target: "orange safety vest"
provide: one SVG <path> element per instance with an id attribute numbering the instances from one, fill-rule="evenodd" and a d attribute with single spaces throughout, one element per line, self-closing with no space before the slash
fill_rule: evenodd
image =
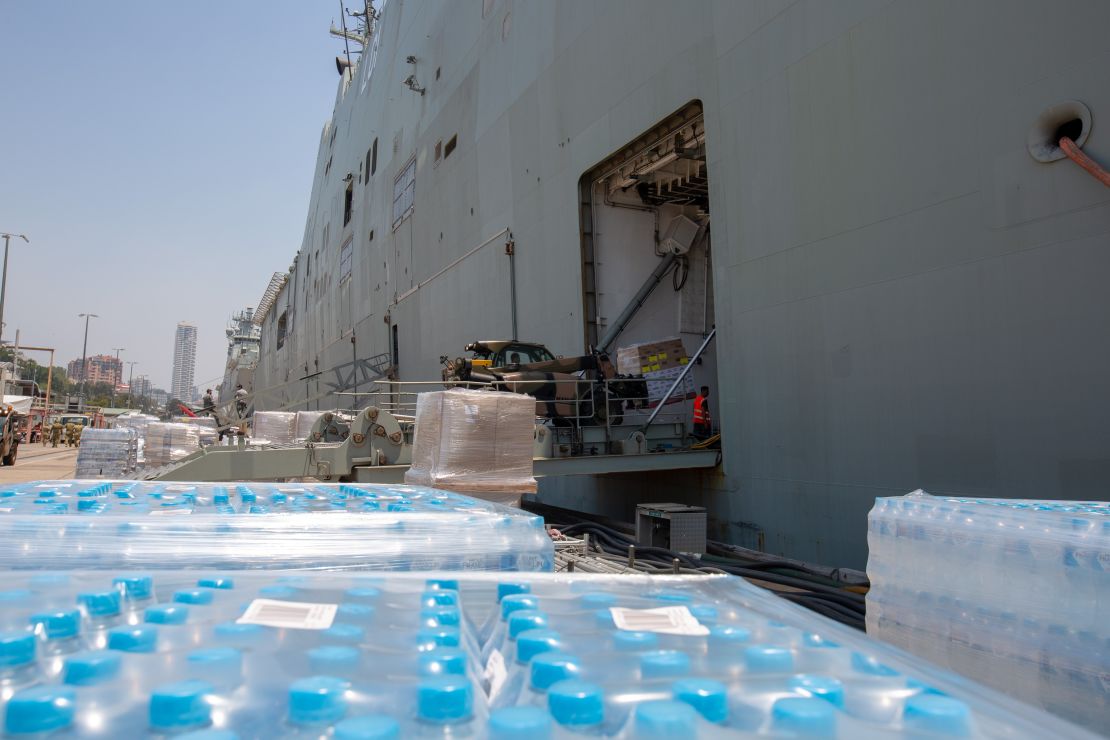
<path id="1" fill-rule="evenodd" d="M 694 401 L 694 405 L 693 422 L 695 426 L 710 426 L 710 417 L 707 404 L 707 399 L 699 394 Z"/>

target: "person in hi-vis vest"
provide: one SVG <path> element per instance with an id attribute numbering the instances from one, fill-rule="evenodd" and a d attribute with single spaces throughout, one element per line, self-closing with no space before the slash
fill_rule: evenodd
<path id="1" fill-rule="evenodd" d="M 702 386 L 699 393 L 694 400 L 693 427 L 693 436 L 698 439 L 706 439 L 712 435 L 712 422 L 708 404 L 709 386 Z"/>

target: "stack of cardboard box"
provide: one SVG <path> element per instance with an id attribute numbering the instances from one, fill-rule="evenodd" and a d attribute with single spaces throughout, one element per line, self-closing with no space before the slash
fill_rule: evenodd
<path id="1" fill-rule="evenodd" d="M 629 346 L 617 349 L 617 369 L 621 374 L 643 375 L 647 381 L 649 403 L 653 405 L 659 402 L 689 361 L 682 339 L 678 336 Z M 668 399 L 668 403 L 682 402 L 694 398 L 696 392 L 692 375 L 688 373 L 683 382 Z"/>

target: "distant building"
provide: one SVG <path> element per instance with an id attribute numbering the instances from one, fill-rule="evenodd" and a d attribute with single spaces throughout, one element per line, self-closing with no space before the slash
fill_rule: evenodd
<path id="1" fill-rule="evenodd" d="M 122 361 L 114 356 L 101 354 L 86 358 L 85 363 L 87 372 L 83 373 L 81 366 L 82 360 L 78 358 L 69 362 L 67 368 L 68 377 L 75 382 L 84 381 L 89 384 L 108 383 L 117 388 L 122 382 Z"/>
<path id="2" fill-rule="evenodd" d="M 147 375 L 141 375 L 135 377 L 132 384 L 133 388 L 132 393 L 133 397 L 137 399 L 151 396 L 152 384 Z"/>
<path id="3" fill-rule="evenodd" d="M 174 346 L 174 357 L 170 393 L 172 397 L 183 400 L 190 400 L 194 383 L 196 352 L 197 331 L 196 326 L 183 322 L 177 325 Z"/>
<path id="4" fill-rule="evenodd" d="M 149 397 L 154 403 L 160 406 L 164 406 L 168 402 L 170 394 L 168 394 L 165 390 L 156 388 L 151 390 Z"/>

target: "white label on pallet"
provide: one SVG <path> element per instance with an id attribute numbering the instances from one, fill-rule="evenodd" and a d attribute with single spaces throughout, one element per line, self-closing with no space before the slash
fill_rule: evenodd
<path id="1" fill-rule="evenodd" d="M 701 636 L 709 634 L 709 630 L 696 619 L 685 606 L 670 606 L 650 609 L 635 609 L 611 607 L 610 611 L 614 622 L 618 629 L 629 631 L 651 632 L 666 634 Z"/>
<path id="2" fill-rule="evenodd" d="M 338 604 L 317 604 L 264 599 L 255 599 L 250 604 L 244 614 L 236 621 L 240 624 L 255 624 L 280 628 L 319 630 L 330 628 L 338 608 Z"/>
<path id="3" fill-rule="evenodd" d="M 499 650 L 495 649 L 491 652 L 484 671 L 483 678 L 488 685 L 488 698 L 491 703 L 499 693 L 507 677 L 507 670 L 503 656 Z"/>

